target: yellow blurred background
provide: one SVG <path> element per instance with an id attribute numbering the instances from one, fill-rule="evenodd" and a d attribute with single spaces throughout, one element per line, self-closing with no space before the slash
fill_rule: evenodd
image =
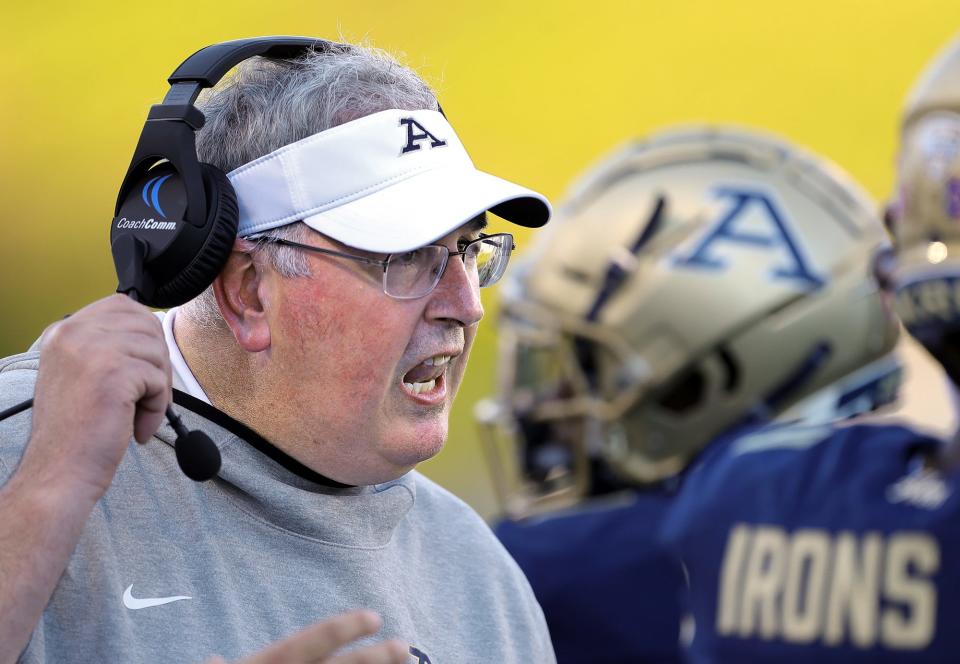
<path id="1" fill-rule="evenodd" d="M 623 140 L 679 122 L 732 122 L 770 129 L 837 161 L 880 199 L 891 191 L 898 109 L 911 81 L 933 54 L 960 28 L 960 4 L 955 0 L 872 1 L 860 0 L 806 0 L 802 2 L 675 0 L 668 2 L 437 2 L 432 0 L 319 2 L 237 0 L 221 4 L 175 1 L 145 3 L 5 2 L 0 12 L 0 84 L 0 200 L 4 209 L 0 248 L 0 355 L 24 350 L 47 323 L 112 291 L 115 285 L 107 238 L 116 192 L 149 107 L 165 94 L 165 77 L 190 53 L 208 43 L 254 35 L 293 34 L 366 41 L 398 54 L 436 87 L 444 108 L 478 166 L 540 190 L 555 200 L 580 169 Z M 494 509 L 489 477 L 474 433 L 471 404 L 491 390 L 496 291 L 485 294 L 488 314 L 454 414 L 449 447 L 423 470 L 489 516 Z M 908 349 L 912 369 L 904 407 L 912 417 L 943 431 L 952 420 L 939 375 L 921 355 Z M 520 251 L 530 234 L 519 232 Z"/>

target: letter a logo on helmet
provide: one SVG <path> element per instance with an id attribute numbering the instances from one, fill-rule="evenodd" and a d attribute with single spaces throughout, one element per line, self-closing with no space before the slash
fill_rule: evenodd
<path id="1" fill-rule="evenodd" d="M 787 218 L 774 202 L 773 198 L 762 192 L 732 187 L 716 187 L 713 192 L 716 197 L 731 199 L 731 205 L 721 216 L 715 225 L 699 243 L 690 255 L 676 261 L 677 265 L 721 269 L 726 266 L 726 262 L 710 250 L 720 242 L 740 244 L 767 251 L 783 251 L 791 264 L 776 267 L 770 276 L 775 279 L 793 279 L 802 281 L 815 288 L 823 286 L 823 280 L 813 272 L 790 228 Z M 737 222 L 744 216 L 751 204 L 764 212 L 760 218 L 764 220 L 765 232 L 750 231 L 736 226 Z"/>
<path id="2" fill-rule="evenodd" d="M 161 176 L 157 176 L 147 181 L 143 187 L 141 195 L 143 200 L 147 207 L 157 212 L 160 216 L 166 218 L 165 214 L 160 206 L 159 197 L 159 190 L 163 183 L 173 175 L 171 174 Z"/>
<path id="3" fill-rule="evenodd" d="M 406 142 L 400 153 L 403 154 L 421 149 L 420 142 L 430 138 L 430 147 L 433 148 L 446 145 L 446 141 L 438 138 L 429 131 L 413 118 L 409 117 L 400 119 L 400 125 L 406 127 Z M 414 127 L 420 131 L 415 134 Z"/>

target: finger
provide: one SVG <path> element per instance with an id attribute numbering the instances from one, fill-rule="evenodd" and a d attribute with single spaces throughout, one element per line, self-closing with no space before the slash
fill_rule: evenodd
<path id="1" fill-rule="evenodd" d="M 169 390 L 164 394 L 159 394 L 149 399 L 145 399 L 138 402 L 134 418 L 134 439 L 141 444 L 148 442 L 158 430 L 163 423 L 167 406 L 171 403 Z"/>
<path id="2" fill-rule="evenodd" d="M 300 638 L 294 647 L 295 657 L 302 658 L 293 660 L 307 662 L 328 657 L 343 646 L 353 642 L 360 638 L 374 634 L 379 630 L 382 622 L 377 614 L 367 611 L 355 611 L 315 624 L 299 633 Z"/>
<path id="3" fill-rule="evenodd" d="M 56 366 L 95 377 L 126 373 L 124 368 L 128 362 L 137 362 L 162 371 L 171 371 L 169 352 L 163 341 L 136 334 L 116 334 L 105 340 L 102 334 L 93 333 L 89 330 L 68 330 L 61 327 L 54 332 L 57 338 L 49 337 L 41 350 L 40 359 L 41 370 L 47 366 Z"/>
<path id="4" fill-rule="evenodd" d="M 145 307 L 124 297 L 120 297 L 119 301 L 98 302 L 83 308 L 64 321 L 58 321 L 69 326 L 92 326 L 102 333 L 110 335 L 129 330 L 163 338 L 163 328 L 159 317 Z"/>
<path id="5" fill-rule="evenodd" d="M 303 663 L 321 660 L 345 645 L 365 636 L 373 634 L 380 628 L 381 621 L 378 615 L 369 611 L 355 611 L 317 623 L 243 660 L 243 664 L 264 664 L 276 662 Z"/>
<path id="6" fill-rule="evenodd" d="M 61 325 L 63 321 L 56 321 L 47 326 L 44 330 L 40 336 L 40 341 L 39 346 L 41 353 L 45 345 L 50 337 L 53 336 L 59 325 Z"/>
<path id="7" fill-rule="evenodd" d="M 115 311 L 113 312 L 99 313 L 95 318 L 91 316 L 89 320 L 74 316 L 67 323 L 72 324 L 77 324 L 81 322 L 92 323 L 106 333 L 111 334 L 117 331 L 124 331 L 137 332 L 162 339 L 164 335 L 162 324 L 159 318 L 149 311 Z"/>
<path id="8" fill-rule="evenodd" d="M 76 311 L 70 318 L 97 318 L 112 313 L 131 312 L 150 313 L 150 310 L 145 306 L 122 294 L 113 294 L 93 302 Z"/>
<path id="9" fill-rule="evenodd" d="M 145 376 L 145 392 L 142 398 L 137 402 L 134 418 L 134 438 L 140 443 L 145 443 L 152 437 L 162 424 L 166 410 L 171 401 L 172 395 L 170 370 L 153 371 L 151 376 Z"/>
<path id="10" fill-rule="evenodd" d="M 160 370 L 165 371 L 170 369 L 169 350 L 163 341 L 137 334 L 119 335 L 110 340 L 111 347 L 108 352 L 114 353 L 145 362 Z"/>
<path id="11" fill-rule="evenodd" d="M 125 353 L 148 360 L 161 367 L 164 361 L 162 357 L 168 353 L 159 322 L 120 316 L 111 316 L 95 322 L 78 320 L 60 321 L 51 325 L 44 331 L 41 347 L 41 362 L 45 355 L 65 353 L 76 356 L 87 356 L 91 352 L 98 352 L 102 354 L 118 350 Z"/>
<path id="12" fill-rule="evenodd" d="M 404 664 L 410 660 L 408 645 L 401 641 L 394 639 L 387 641 L 326 660 L 325 664 Z"/>

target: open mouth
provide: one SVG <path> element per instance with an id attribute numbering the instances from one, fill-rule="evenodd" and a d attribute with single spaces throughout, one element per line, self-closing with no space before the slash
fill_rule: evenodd
<path id="1" fill-rule="evenodd" d="M 407 372 L 402 379 L 403 388 L 409 394 L 415 397 L 426 397 L 443 395 L 445 384 L 445 372 L 452 358 L 450 355 L 437 355 L 427 359 Z"/>

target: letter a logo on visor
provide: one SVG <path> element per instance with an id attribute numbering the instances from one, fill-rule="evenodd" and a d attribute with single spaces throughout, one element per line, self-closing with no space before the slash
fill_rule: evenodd
<path id="1" fill-rule="evenodd" d="M 406 127 L 406 133 L 407 137 L 405 146 L 401 149 L 402 154 L 421 149 L 418 141 L 423 141 L 429 138 L 431 148 L 441 147 L 446 145 L 446 141 L 439 139 L 411 117 L 400 118 L 400 125 Z M 418 129 L 420 133 L 414 133 L 414 126 Z"/>
<path id="2" fill-rule="evenodd" d="M 508 221 L 533 228 L 547 223 L 551 210 L 545 196 L 477 169 L 447 119 L 437 111 L 388 109 L 342 124 L 287 145 L 227 174 L 237 194 L 239 209 L 239 236 L 246 237 L 298 221 L 350 247 L 374 252 L 393 253 L 416 249 L 438 240 L 486 210 Z"/>

